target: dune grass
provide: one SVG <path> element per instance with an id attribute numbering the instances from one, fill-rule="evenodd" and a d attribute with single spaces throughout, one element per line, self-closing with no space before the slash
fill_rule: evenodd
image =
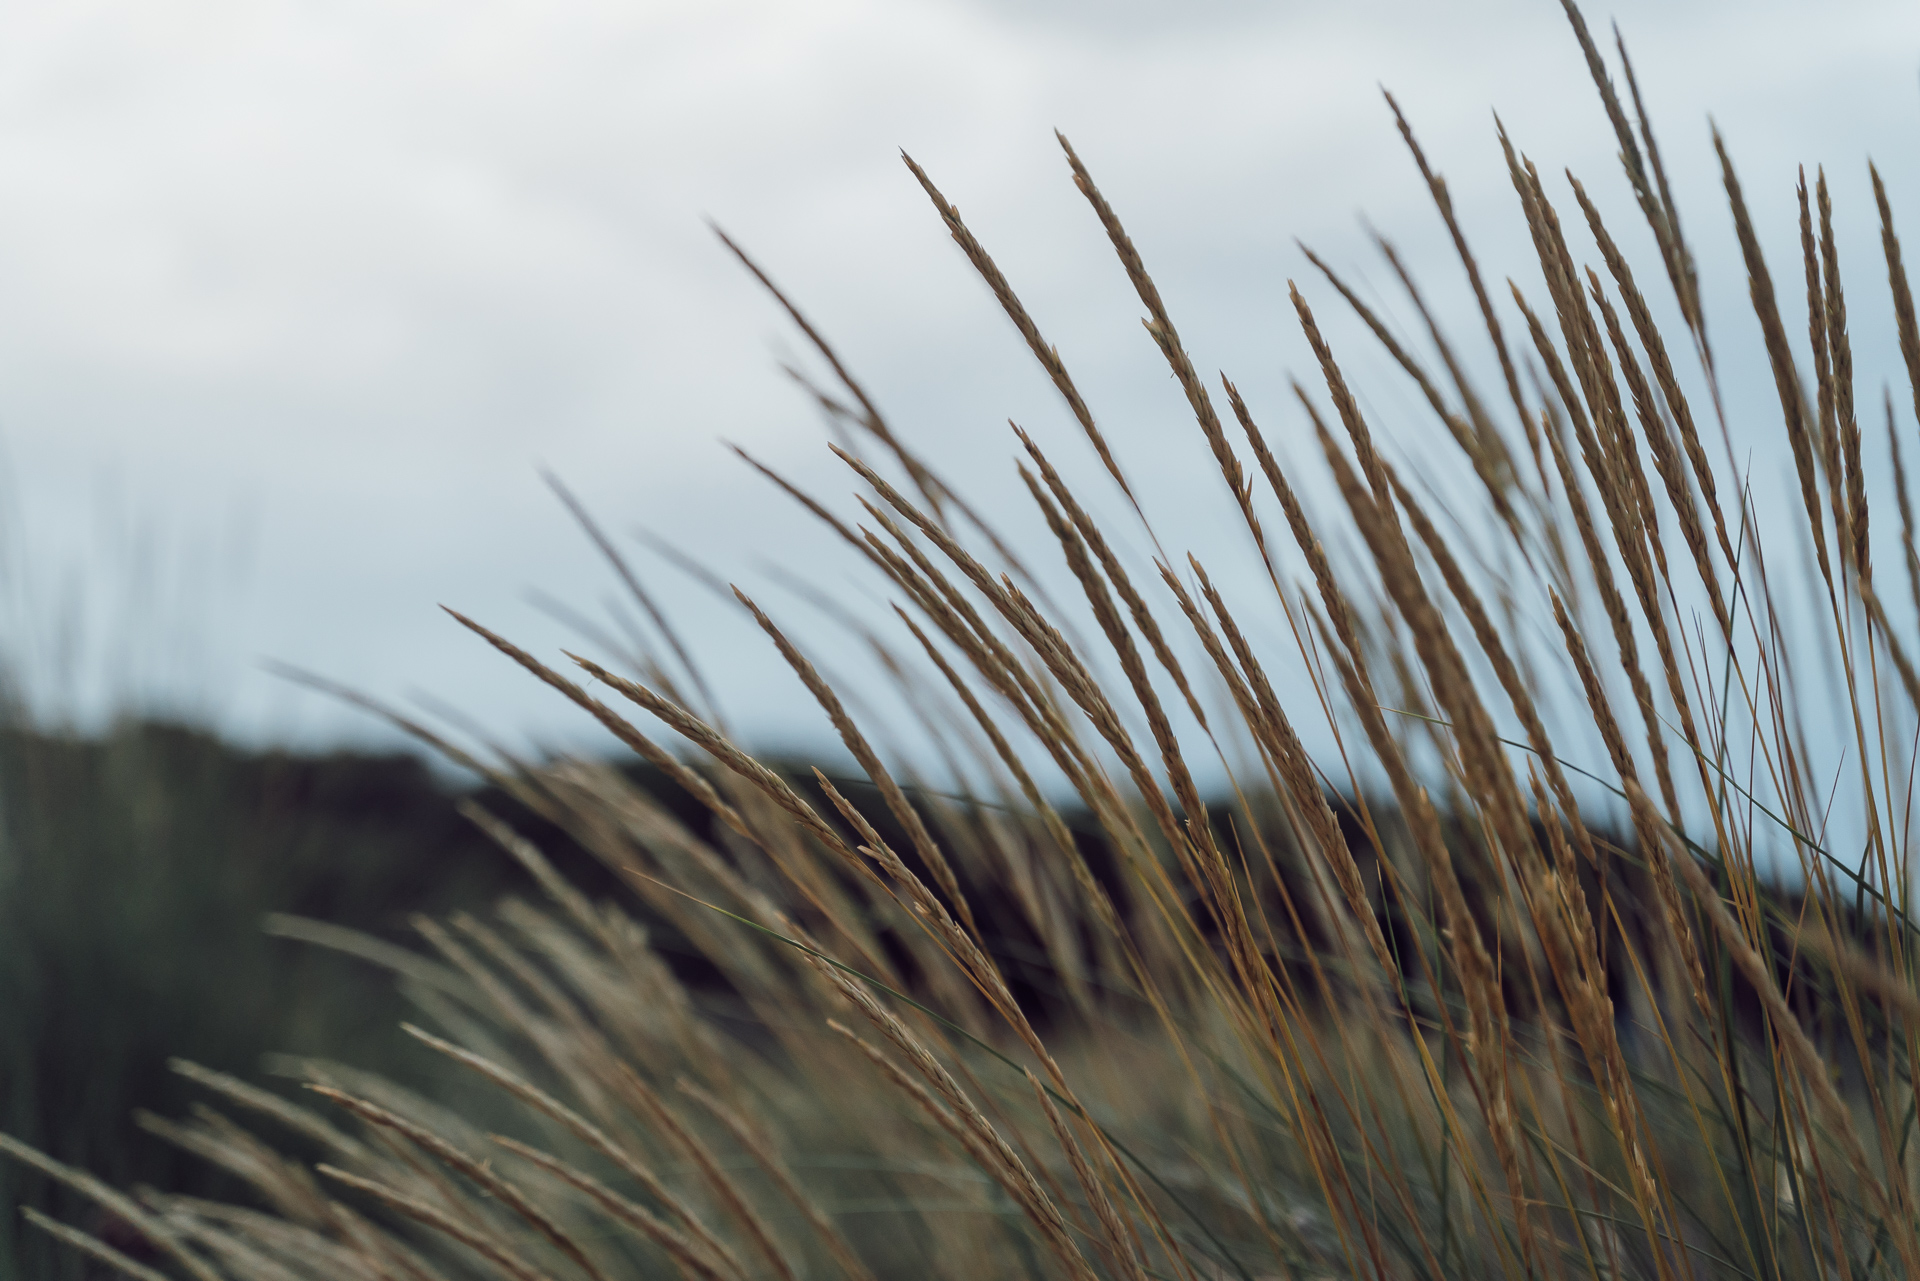
<path id="1" fill-rule="evenodd" d="M 74 1242 L 126 1275 L 224 1278 L 1003 1277 L 1920 1277 L 1920 1168 L 1909 812 L 1920 687 L 1911 650 L 1920 579 L 1898 442 L 1916 423 L 1886 401 L 1899 530 L 1880 538 L 1867 507 L 1881 437 L 1862 428 L 1826 179 L 1799 183 L 1805 300 L 1772 274 L 1725 147 L 1718 154 L 1801 506 L 1760 519 L 1731 446 L 1699 276 L 1629 69 L 1623 96 L 1569 3 L 1656 256 L 1635 269 L 1580 184 L 1549 181 L 1501 135 L 1543 282 L 1505 292 L 1482 278 L 1442 180 L 1401 125 L 1474 289 L 1479 318 L 1429 322 L 1430 368 L 1323 262 L 1312 293 L 1359 312 L 1457 446 L 1479 511 L 1449 520 L 1364 413 L 1302 287 L 1291 299 L 1319 366 L 1296 396 L 1321 458 L 1276 452 L 1233 383 L 1202 379 L 1116 211 L 1063 138 L 1068 168 L 1116 252 L 1248 534 L 1268 590 L 1230 600 L 1196 558 L 1129 565 L 1081 495 L 1113 484 L 1142 526 L 1146 508 L 1055 348 L 929 175 L 907 164 L 1078 420 L 1106 475 L 1071 479 L 1024 433 L 1019 477 L 1053 542 L 1012 549 L 887 422 L 824 340 L 775 289 L 836 380 L 812 390 L 842 423 L 863 516 L 855 524 L 766 472 L 870 562 L 897 602 L 900 646 L 871 638 L 979 790 L 959 797 L 919 788 L 771 617 L 743 593 L 738 601 L 811 691 L 868 779 L 861 792 L 772 770 L 733 742 L 670 628 L 671 662 L 547 664 L 472 619 L 454 616 L 702 802 L 717 820 L 710 840 L 606 766 L 478 760 L 421 725 L 408 726 L 589 848 L 630 885 L 635 905 L 586 898 L 494 815 L 469 813 L 543 888 L 544 898 L 421 925 L 426 953 L 373 949 L 309 923 L 282 926 L 398 969 L 422 1014 L 411 1035 L 471 1078 L 465 1092 L 430 1100 L 335 1063 L 291 1064 L 312 1088 L 299 1102 L 187 1065 L 213 1103 L 160 1133 L 252 1185 L 244 1204 L 115 1191 L 6 1137 L 0 1150 L 66 1180 L 119 1217 L 122 1243 Z M 1920 332 L 1885 195 L 1881 246 L 1907 379 L 1920 410 Z M 712 968 L 697 992 L 654 949 L 641 917 L 666 924 Z M 1817 706 L 1793 629 L 1812 629 L 1846 696 Z M 1477 389 L 1456 346 L 1471 324 L 1492 347 L 1501 382 Z M 1085 599 L 1067 608 L 1047 590 L 1057 555 Z M 1229 776 L 1229 798 L 1209 806 L 1200 778 Z M 1838 713 L 1844 752 L 1812 730 Z M 1267 652 L 1276 618 L 1298 654 Z M 1338 746 L 1310 758 L 1298 725 Z M 1822 833 L 1859 830 L 1858 847 L 1832 849 Z"/>

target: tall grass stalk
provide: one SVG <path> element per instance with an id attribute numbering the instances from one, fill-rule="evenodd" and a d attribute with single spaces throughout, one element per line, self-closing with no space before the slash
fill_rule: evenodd
<path id="1" fill-rule="evenodd" d="M 1203 379 L 1118 213 L 1063 137 L 1067 165 L 1117 254 L 1262 564 L 1267 590 L 1231 600 L 1196 557 L 1129 564 L 1083 495 L 1112 483 L 1150 536 L 1145 505 L 1058 352 L 930 175 L 906 163 L 1065 401 L 1106 475 L 1072 479 L 1024 432 L 1019 477 L 1052 542 L 1014 550 L 890 425 L 824 339 L 745 255 L 832 372 L 813 392 L 839 422 L 864 515 L 854 524 L 756 462 L 887 582 L 913 653 L 867 637 L 926 713 L 970 795 L 921 788 L 768 612 L 737 594 L 867 774 L 860 790 L 769 769 L 728 736 L 678 638 L 629 574 L 676 659 L 549 664 L 469 618 L 454 616 L 706 805 L 718 822 L 709 841 L 606 766 L 485 761 L 409 725 L 595 851 L 714 971 L 698 990 L 673 976 L 632 909 L 584 898 L 526 840 L 482 810 L 471 815 L 545 890 L 483 919 L 422 920 L 426 955 L 360 949 L 402 971 L 431 1031 L 409 1029 L 496 1101 L 455 1110 L 334 1064 L 291 1064 L 313 1089 L 298 1103 L 196 1067 L 215 1105 L 159 1132 L 252 1185 L 247 1206 L 114 1191 L 2 1137 L 0 1149 L 65 1179 L 133 1226 L 149 1257 L 83 1244 L 129 1276 L 279 1278 L 1001 1276 L 1095 1278 L 1920 1277 L 1916 944 L 1907 822 L 1920 696 L 1903 575 L 1920 607 L 1920 572 L 1898 440 L 1916 424 L 1887 402 L 1901 529 L 1877 540 L 1865 475 L 1881 444 L 1862 424 L 1826 176 L 1799 181 L 1801 277 L 1775 277 L 1726 148 L 1714 139 L 1800 504 L 1762 520 L 1728 442 L 1725 335 L 1709 338 L 1700 277 L 1623 47 L 1624 97 L 1573 5 L 1567 5 L 1658 257 L 1636 267 L 1579 181 L 1560 184 L 1499 136 L 1544 283 L 1502 291 L 1483 278 L 1444 181 L 1399 122 L 1468 277 L 1501 380 L 1488 392 L 1388 247 L 1438 364 L 1407 347 L 1330 266 L 1290 296 L 1318 369 L 1293 389 L 1325 467 L 1274 450 L 1234 383 Z M 1462 458 L 1481 515 L 1435 516 L 1435 494 L 1378 437 L 1316 312 L 1351 307 L 1417 388 Z M 1795 662 L 1810 627 L 1841 679 L 1844 752 L 1822 741 Z M 1920 410 L 1920 336 L 1891 210 L 1874 172 L 1899 347 Z M 1030 569 L 1059 556 L 1085 601 L 1065 609 Z M 1267 618 L 1285 619 L 1305 680 L 1259 641 Z M 1795 538 L 1805 543 L 1816 618 L 1796 620 Z M 1875 573 L 1875 542 L 1901 549 L 1892 579 Z"/>

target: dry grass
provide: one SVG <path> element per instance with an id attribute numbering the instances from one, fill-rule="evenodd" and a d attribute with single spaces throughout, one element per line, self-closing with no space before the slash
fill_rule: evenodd
<path id="1" fill-rule="evenodd" d="M 785 304 L 838 382 L 809 389 L 849 430 L 837 452 L 860 481 L 861 525 L 773 477 L 873 565 L 923 656 L 861 633 L 966 776 L 995 780 L 971 797 L 917 789 L 790 637 L 749 597 L 738 598 L 820 704 L 872 785 L 857 803 L 827 778 L 788 779 L 733 744 L 669 628 L 678 663 L 558 671 L 469 619 L 459 618 L 707 805 L 719 835 L 707 841 L 606 767 L 483 763 L 409 725 L 590 847 L 718 976 L 696 992 L 677 978 L 627 909 L 585 899 L 497 819 L 471 814 L 542 886 L 546 900 L 420 926 L 433 957 L 389 957 L 440 1034 L 413 1034 L 474 1076 L 455 1109 L 331 1064 L 295 1064 L 314 1091 L 302 1105 L 197 1067 L 182 1070 L 286 1141 L 285 1154 L 214 1109 L 152 1128 L 252 1185 L 256 1208 L 116 1192 L 0 1138 L 5 1152 L 54 1171 L 136 1228 L 152 1258 L 76 1242 L 133 1277 L 606 1278 L 666 1271 L 702 1281 L 886 1276 L 1119 1278 L 1920 1276 L 1920 1167 L 1909 811 L 1920 691 L 1903 623 L 1878 591 L 1846 308 L 1825 175 L 1799 187 L 1811 381 L 1726 150 L 1715 141 L 1801 499 L 1800 531 L 1758 522 L 1728 438 L 1697 274 L 1630 68 L 1624 103 L 1570 4 L 1679 322 L 1665 334 L 1625 255 L 1578 181 L 1563 195 L 1501 136 L 1543 278 L 1502 320 L 1441 179 L 1400 124 L 1470 279 L 1507 403 L 1488 402 L 1387 245 L 1443 371 L 1433 374 L 1322 261 L 1311 260 L 1415 384 L 1463 455 L 1484 518 L 1438 522 L 1370 423 L 1304 290 L 1291 295 L 1325 390 L 1294 387 L 1329 471 L 1275 454 L 1231 382 L 1223 418 L 1116 211 L 1062 138 L 1072 175 L 1114 248 L 1261 558 L 1271 593 L 1231 602 L 1195 558 L 1130 571 L 1068 478 L 1024 432 L 1021 478 L 1052 536 L 1087 608 L 1065 608 L 888 424 L 817 332 Z M 1060 356 L 930 176 L 907 164 L 1044 369 L 1139 522 L 1145 509 Z M 1845 690 L 1841 759 L 1815 735 L 1787 639 L 1795 537 L 1809 549 L 1819 640 Z M 1920 339 L 1890 211 L 1875 174 L 1901 348 L 1920 411 Z M 1308 679 L 1280 682 L 1245 620 L 1279 608 Z M 1920 569 L 1890 400 L 1902 560 L 1920 608 Z M 1833 804 L 1864 834 L 1858 853 L 1821 845 Z M 1336 755 L 1310 759 L 1295 720 L 1334 736 Z M 1338 502 L 1310 512 L 1298 494 L 1327 474 Z M 1558 653 L 1525 638 L 1526 619 L 1553 620 Z M 1210 809 L 1199 780 L 1225 771 L 1231 797 Z M 649 614 L 667 627 L 609 542 L 593 530 Z M 1065 783 L 1076 815 L 1034 775 L 1041 760 Z M 650 737 L 658 721 L 695 749 L 684 758 Z M 1575 251 L 1583 224 L 1605 276 Z"/>

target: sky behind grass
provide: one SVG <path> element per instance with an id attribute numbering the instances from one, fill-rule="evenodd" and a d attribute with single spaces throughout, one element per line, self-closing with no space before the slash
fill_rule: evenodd
<path id="1" fill-rule="evenodd" d="M 732 440 L 824 496 L 850 490 L 815 415 L 777 366 L 804 355 L 776 310 L 706 229 L 710 217 L 748 248 L 833 339 L 904 435 L 1049 564 L 1012 471 L 1014 417 L 1057 455 L 1132 552 L 1150 551 L 1094 474 L 1064 410 L 898 160 L 902 147 L 928 168 L 1012 278 L 1143 486 L 1161 540 L 1255 584 L 1257 567 L 1131 293 L 1052 140 L 1063 129 L 1125 219 L 1202 370 L 1226 369 L 1283 450 L 1307 443 L 1287 379 L 1313 372 L 1286 299 L 1290 276 L 1329 314 L 1337 301 L 1293 246 L 1296 235 L 1354 274 L 1402 325 L 1410 316 L 1369 245 L 1363 217 L 1402 247 L 1436 307 L 1470 340 L 1471 299 L 1379 94 L 1394 91 L 1451 188 L 1491 277 L 1538 281 L 1494 135 L 1493 110 L 1550 177 L 1569 165 L 1596 190 L 1646 273 L 1658 273 L 1619 181 L 1614 144 L 1558 5 L 1545 0 L 1468 4 L 761 3 L 95 3 L 11 8 L 0 21 L 0 431 L 5 460 L 6 638 L 41 702 L 87 715 L 125 699 L 185 707 L 253 740 L 376 739 L 369 723 L 261 672 L 271 656 L 395 700 L 425 690 L 515 742 L 599 743 L 582 718 L 443 617 L 444 601 L 552 656 L 570 634 L 526 598 L 531 588 L 595 614 L 614 583 L 538 475 L 550 467 L 621 537 L 643 524 L 749 589 L 867 695 L 869 663 L 763 567 L 782 565 L 871 617 L 881 607 L 828 536 L 726 452 Z M 1909 159 L 1920 118 L 1920 8 L 1907 4 L 1667 3 L 1589 8 L 1596 30 L 1618 17 L 1666 150 L 1728 356 L 1737 447 L 1757 450 L 1763 488 L 1784 456 L 1707 139 L 1712 110 L 1741 166 L 1786 298 L 1798 287 L 1792 166 L 1825 162 L 1834 180 L 1865 406 L 1896 368 L 1864 159 L 1880 156 L 1897 204 L 1920 193 Z M 830 733 L 763 640 L 721 602 L 636 547 L 636 564 L 686 629 L 743 738 L 811 747 Z M 1435 427 L 1406 384 L 1349 341 L 1377 428 L 1415 456 Z"/>

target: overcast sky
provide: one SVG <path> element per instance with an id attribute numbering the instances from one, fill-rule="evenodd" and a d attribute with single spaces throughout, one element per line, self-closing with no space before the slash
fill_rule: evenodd
<path id="1" fill-rule="evenodd" d="M 1498 156 L 1493 111 L 1550 176 L 1571 165 L 1632 230 L 1610 134 L 1556 2 L 1236 4 L 706 0 L 702 3 L 79 0 L 0 13 L 0 402 L 8 642 L 43 701 L 98 712 L 103 697 L 173 700 L 253 740 L 377 739 L 368 722 L 261 672 L 263 657 L 305 666 L 385 698 L 437 695 L 513 742 L 597 743 L 579 716 L 444 618 L 444 601 L 551 655 L 568 635 L 526 599 L 536 589 L 596 613 L 613 581 L 538 476 L 551 467 L 619 534 L 645 524 L 808 628 L 809 608 L 766 577 L 769 561 L 814 580 L 862 611 L 874 604 L 829 540 L 725 451 L 735 441 L 827 496 L 850 491 L 816 415 L 777 370 L 798 339 L 705 227 L 710 217 L 749 249 L 836 342 L 902 432 L 1016 532 L 1029 528 L 1011 479 L 1010 417 L 1033 429 L 1114 516 L 1058 401 L 898 160 L 903 147 L 925 166 L 1000 260 L 1150 492 L 1162 539 L 1245 560 L 1183 401 L 1138 322 L 1141 309 L 1068 175 L 1051 131 L 1064 130 L 1130 227 L 1202 371 L 1226 369 L 1282 444 L 1302 439 L 1286 378 L 1311 370 L 1285 298 L 1290 276 L 1332 311 L 1293 238 L 1383 286 L 1361 217 L 1403 245 L 1440 306 L 1463 318 L 1460 275 L 1378 93 L 1387 85 L 1411 115 L 1496 277 L 1525 270 L 1525 236 Z M 1865 399 L 1893 367 L 1864 158 L 1878 156 L 1919 237 L 1920 5 L 1633 2 L 1587 13 L 1624 29 L 1731 345 L 1753 346 L 1706 133 L 1709 111 L 1726 131 L 1783 274 L 1795 278 L 1792 166 L 1825 162 L 1836 184 Z M 743 735 L 759 743 L 820 743 L 828 732 L 757 632 L 637 548 L 638 565 L 690 632 Z M 1384 431 L 1405 443 L 1433 430 L 1401 385 L 1369 388 Z M 1622 238 L 1647 263 L 1644 228 Z"/>

